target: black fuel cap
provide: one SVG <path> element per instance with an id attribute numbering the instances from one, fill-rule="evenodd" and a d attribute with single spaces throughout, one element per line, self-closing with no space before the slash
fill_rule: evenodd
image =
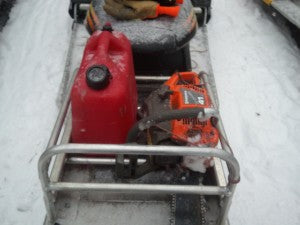
<path id="1" fill-rule="evenodd" d="M 107 22 L 106 22 L 102 29 L 102 31 L 107 31 L 112 32 L 113 30 L 111 23 Z"/>
<path id="2" fill-rule="evenodd" d="M 109 83 L 111 76 L 109 69 L 104 65 L 96 65 L 89 68 L 86 73 L 86 81 L 88 86 L 93 89 L 98 90 L 105 88 Z"/>

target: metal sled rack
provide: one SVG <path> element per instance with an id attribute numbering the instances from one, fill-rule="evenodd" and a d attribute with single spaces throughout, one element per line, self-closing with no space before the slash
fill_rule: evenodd
<path id="1" fill-rule="evenodd" d="M 38 168 L 43 191 L 47 215 L 43 225 L 84 225 L 107 224 L 170 224 L 174 225 L 207 224 L 228 224 L 227 216 L 235 189 L 240 178 L 239 165 L 231 150 L 220 117 L 217 128 L 221 135 L 221 148 L 212 148 L 165 146 L 128 145 L 96 144 L 70 144 L 71 121 L 70 93 L 75 74 L 70 75 L 76 68 L 80 61 L 78 52 L 83 50 L 87 36 L 82 25 L 74 23 L 73 30 L 63 82 L 63 86 L 67 84 L 67 88 L 62 87 L 62 90 L 66 90 L 65 97 L 47 147 L 45 151 L 40 157 Z M 102 154 L 153 155 L 181 156 L 188 155 L 210 157 L 214 157 L 215 164 L 211 171 L 211 185 L 168 183 L 166 174 L 158 172 L 136 181 L 115 179 L 112 172 L 116 163 L 114 157 L 98 157 Z M 168 76 L 136 76 L 137 85 L 146 84 L 150 87 L 155 87 L 168 79 Z M 218 102 L 213 75 L 204 74 L 203 78 L 212 99 L 214 107 L 218 110 Z M 177 200 L 186 203 L 181 196 L 190 196 L 191 203 L 186 206 L 192 212 L 184 212 Z M 203 44 L 207 44 L 206 27 L 204 27 L 198 32 L 202 32 Z M 209 53 L 203 57 L 209 62 Z M 210 63 L 205 68 L 210 72 Z M 203 202 L 207 202 L 208 208 L 203 206 Z M 139 159 L 138 163 L 143 163 L 143 159 Z M 152 177 L 161 177 L 160 181 Z M 182 210 L 181 215 L 176 212 Z M 201 214 L 207 212 L 205 217 Z M 224 175 L 228 173 L 228 179 Z M 224 164 L 226 169 L 222 170 Z"/>

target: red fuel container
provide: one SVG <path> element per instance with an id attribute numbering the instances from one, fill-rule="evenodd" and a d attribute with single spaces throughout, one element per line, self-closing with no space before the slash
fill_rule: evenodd
<path id="1" fill-rule="evenodd" d="M 106 26 L 102 31 L 98 31 L 93 34 L 88 41 L 86 46 L 81 64 L 73 85 L 71 94 L 72 116 L 72 143 L 125 143 L 127 134 L 129 130 L 136 121 L 137 105 L 137 93 L 131 47 L 129 40 L 121 33 L 113 31 L 110 26 Z"/>

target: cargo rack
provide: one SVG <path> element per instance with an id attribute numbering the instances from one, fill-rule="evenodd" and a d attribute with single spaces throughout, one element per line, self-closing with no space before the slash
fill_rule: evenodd
<path id="1" fill-rule="evenodd" d="M 71 89 L 80 59 L 78 52 L 83 50 L 87 36 L 84 30 L 84 26 L 75 21 L 72 28 L 72 33 L 61 90 L 65 97 L 46 149 L 40 157 L 38 165 L 39 176 L 42 186 L 46 211 L 45 225 L 66 225 L 71 224 L 75 225 L 110 224 L 134 224 L 130 219 L 135 212 L 131 212 L 130 217 L 121 220 L 124 210 L 117 214 L 107 216 L 107 210 L 118 209 L 117 204 L 134 203 L 141 204 L 148 201 L 152 208 L 149 224 L 153 224 L 153 218 L 159 220 L 157 212 L 152 211 L 162 202 L 167 202 L 174 204 L 168 197 L 177 194 L 207 196 L 214 196 L 218 209 L 212 209 L 210 217 L 215 224 L 223 225 L 228 224 L 228 213 L 236 186 L 240 179 L 240 172 L 239 165 L 229 145 L 222 121 L 220 117 L 216 127 L 221 135 L 220 148 L 207 148 L 180 146 L 166 146 L 98 144 L 76 144 L 70 143 L 71 129 L 71 116 L 70 95 Z M 115 164 L 115 158 L 103 158 L 95 156 L 102 154 L 151 155 L 184 156 L 189 155 L 207 157 L 214 157 L 213 177 L 215 185 L 181 185 L 177 184 L 137 183 L 119 181 L 115 182 L 111 179 L 105 180 L 103 173 L 97 178 L 97 172 L 101 171 L 103 167 L 108 168 L 113 168 Z M 204 66 L 210 74 L 203 73 L 203 78 L 215 109 L 219 110 L 218 99 L 210 63 L 209 52 L 204 53 Z M 170 76 L 148 76 L 136 75 L 138 88 L 140 83 L 155 87 L 165 82 Z M 160 220 L 164 224 L 181 224 L 176 222 L 172 210 L 167 210 L 169 214 L 167 219 Z M 208 49 L 207 33 L 205 25 L 200 30 L 203 45 Z M 148 224 L 138 218 L 134 221 L 138 224 Z M 107 202 L 113 203 L 107 208 L 102 206 Z M 90 172 L 84 173 L 91 168 L 94 170 L 93 177 Z M 146 221 L 147 214 L 143 214 Z M 104 177 L 104 182 L 99 181 Z M 164 212 L 164 206 L 160 212 Z M 224 175 L 228 173 L 228 178 Z M 130 196 L 134 200 L 129 200 Z"/>

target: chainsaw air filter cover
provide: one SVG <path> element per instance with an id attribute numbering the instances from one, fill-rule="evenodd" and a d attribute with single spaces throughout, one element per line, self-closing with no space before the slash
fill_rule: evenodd
<path id="1" fill-rule="evenodd" d="M 162 111 L 179 109 L 198 108 L 211 108 L 212 106 L 208 93 L 198 75 L 193 72 L 182 72 L 173 74 L 169 80 L 164 83 L 160 89 L 153 92 L 146 100 L 146 111 L 148 112 L 148 116 L 162 112 Z M 202 146 L 214 147 L 218 144 L 219 136 L 217 129 L 213 125 L 210 119 L 203 121 L 196 118 L 186 118 L 184 119 L 177 119 L 160 123 L 154 128 L 150 132 L 152 144 L 164 144 L 171 140 L 171 141 L 181 145 Z"/>

